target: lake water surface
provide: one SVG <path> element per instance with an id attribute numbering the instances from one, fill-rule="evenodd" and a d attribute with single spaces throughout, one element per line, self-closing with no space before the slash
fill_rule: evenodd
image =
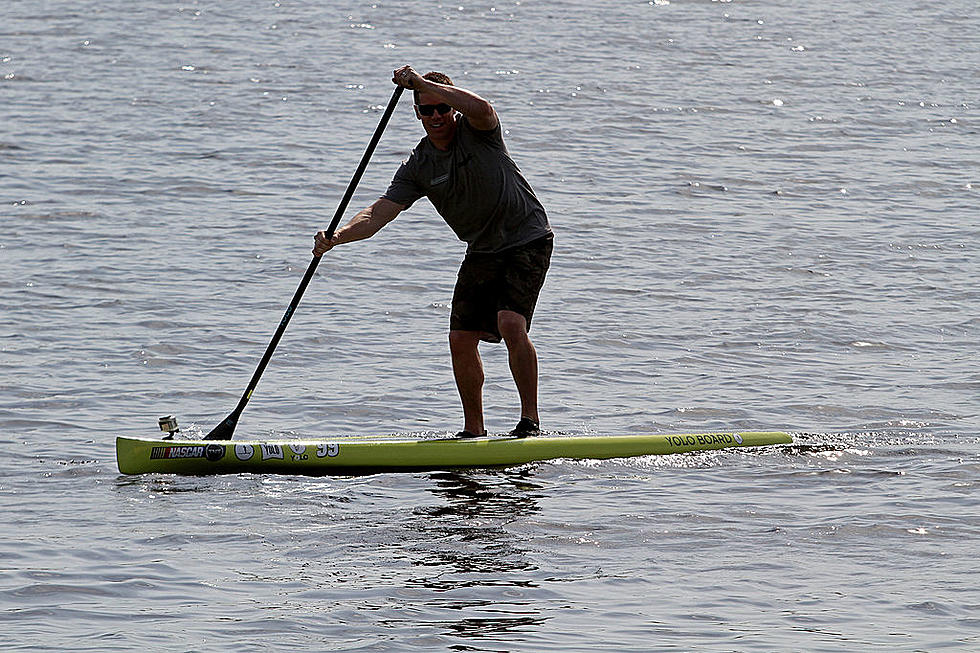
<path id="1" fill-rule="evenodd" d="M 14 0 L 0 6 L 0 504 L 6 529 L 0 540 L 0 649 L 12 651 L 705 651 L 976 650 L 980 645 L 980 295 L 979 18 L 974 2 L 592 1 L 443 4 L 436 2 L 33 2 Z M 556 233 L 556 253 L 531 332 L 541 358 L 542 427 L 566 434 L 754 430 L 791 430 L 796 444 L 772 448 L 597 462 L 557 461 L 507 469 L 326 478 L 121 476 L 112 449 L 116 435 L 155 436 L 157 416 L 175 414 L 189 437 L 209 430 L 233 409 L 310 260 L 313 233 L 327 225 L 392 92 L 390 70 L 405 63 L 442 71 L 495 103 L 511 152 L 548 210 Z M 462 425 L 445 342 L 451 292 L 463 246 L 424 201 L 371 240 L 339 248 L 324 259 L 236 431 L 239 438 L 449 434 Z M 404 96 L 357 191 L 351 209 L 373 202 L 422 133 Z M 486 406 L 490 431 L 509 431 L 519 415 L 503 346 L 487 346 Z"/>

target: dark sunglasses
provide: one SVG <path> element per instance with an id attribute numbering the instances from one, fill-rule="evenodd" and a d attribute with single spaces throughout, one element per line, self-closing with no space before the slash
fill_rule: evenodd
<path id="1" fill-rule="evenodd" d="M 421 115 L 426 116 L 431 116 L 437 111 L 441 116 L 448 113 L 453 110 L 450 105 L 443 103 L 433 105 L 429 104 L 416 104 L 415 106 Z"/>

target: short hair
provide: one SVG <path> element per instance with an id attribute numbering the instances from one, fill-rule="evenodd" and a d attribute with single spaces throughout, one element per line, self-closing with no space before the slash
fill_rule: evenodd
<path id="1" fill-rule="evenodd" d="M 430 71 L 423 75 L 423 79 L 437 83 L 450 86 L 454 85 L 449 76 L 443 73 L 436 71 Z M 414 89 L 413 90 L 414 100 L 415 104 L 419 104 L 419 91 Z"/>

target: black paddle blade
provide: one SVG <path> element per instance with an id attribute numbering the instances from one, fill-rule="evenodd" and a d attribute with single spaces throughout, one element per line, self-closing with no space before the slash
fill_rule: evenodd
<path id="1" fill-rule="evenodd" d="M 203 438 L 205 440 L 231 440 L 238 420 L 236 415 L 230 415 Z"/>

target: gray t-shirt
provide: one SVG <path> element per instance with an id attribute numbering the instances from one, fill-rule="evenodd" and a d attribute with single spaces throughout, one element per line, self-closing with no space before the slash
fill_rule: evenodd
<path id="1" fill-rule="evenodd" d="M 500 125 L 489 131 L 476 130 L 460 115 L 454 138 L 448 151 L 440 150 L 424 137 L 397 171 L 383 197 L 408 208 L 419 198 L 425 196 L 461 240 L 468 244 L 467 252 L 492 253 L 528 243 L 552 233 L 546 213 L 516 164 L 510 157 L 504 144 Z"/>

